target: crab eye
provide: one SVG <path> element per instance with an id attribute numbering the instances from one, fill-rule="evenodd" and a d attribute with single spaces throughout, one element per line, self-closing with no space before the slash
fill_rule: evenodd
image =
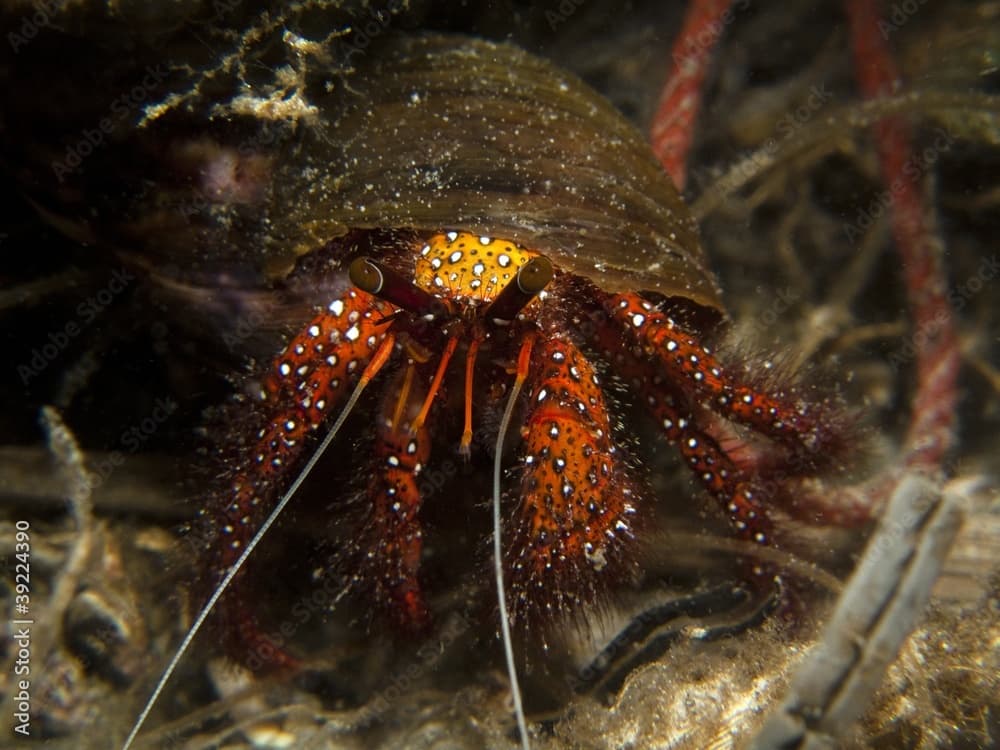
<path id="1" fill-rule="evenodd" d="M 488 318 L 504 320 L 511 320 L 544 289 L 553 276 L 554 268 L 551 262 L 547 257 L 539 255 L 534 257 L 518 269 L 517 275 L 513 283 L 508 284 L 504 289 L 488 307 L 484 314 Z"/>
<path id="2" fill-rule="evenodd" d="M 352 262 L 349 267 L 349 277 L 352 283 L 360 289 L 376 296 L 380 294 L 384 286 L 384 275 L 381 270 L 369 257 L 359 257 Z"/>
<path id="3" fill-rule="evenodd" d="M 357 287 L 394 305 L 419 315 L 434 315 L 442 309 L 440 300 L 417 286 L 410 280 L 368 257 L 359 257 L 350 264 L 348 272 L 351 282 Z"/>

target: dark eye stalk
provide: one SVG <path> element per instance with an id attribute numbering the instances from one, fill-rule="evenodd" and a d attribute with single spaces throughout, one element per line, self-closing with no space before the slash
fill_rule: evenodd
<path id="1" fill-rule="evenodd" d="M 418 287 L 405 277 L 379 264 L 367 257 L 359 257 L 349 265 L 349 278 L 355 286 L 396 306 L 422 316 L 433 316 L 442 310 L 442 301 Z M 552 263 L 544 256 L 536 256 L 520 268 L 513 283 L 508 284 L 501 292 L 485 309 L 483 317 L 507 321 L 515 319 L 518 313 L 542 291 L 552 278 L 554 271 Z"/>
<path id="2" fill-rule="evenodd" d="M 392 304 L 420 316 L 435 315 L 442 311 L 442 304 L 440 300 L 413 284 L 410 280 L 367 257 L 359 257 L 349 265 L 349 278 L 355 286 Z"/>
<path id="3" fill-rule="evenodd" d="M 515 281 L 507 285 L 484 311 L 484 317 L 502 320 L 513 320 L 522 309 L 543 290 L 552 278 L 554 271 L 551 261 L 544 256 L 536 256 L 518 270 Z"/>

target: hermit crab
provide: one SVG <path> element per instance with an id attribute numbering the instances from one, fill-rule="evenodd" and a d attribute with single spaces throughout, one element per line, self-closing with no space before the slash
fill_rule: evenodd
<path id="1" fill-rule="evenodd" d="M 640 2 L 626 15 L 609 3 L 514 4 L 510 20 L 493 4 L 319 2 L 224 4 L 186 3 L 169 23 L 127 23 L 128 10 L 89 4 L 53 12 L 56 22 L 15 38 L 4 71 L 3 167 L 46 222 L 78 241 L 94 280 L 110 258 L 135 280 L 100 317 L 16 394 L 29 428 L 40 404 L 55 401 L 80 439 L 89 468 L 102 467 L 90 451 L 132 451 L 118 436 L 143 419 L 143 396 L 169 394 L 182 406 L 141 449 L 153 458 L 182 457 L 182 468 L 162 486 L 188 485 L 184 504 L 164 491 L 134 491 L 108 515 L 107 494 L 95 491 L 95 508 L 157 576 L 135 599 L 159 601 L 134 616 L 52 616 L 103 697 L 86 696 L 120 738 L 136 716 L 115 697 L 130 684 L 137 703 L 161 673 L 156 712 L 185 717 L 175 731 L 276 746 L 275 725 L 304 745 L 319 727 L 359 746 L 426 746 L 407 732 L 477 724 L 466 745 L 480 747 L 486 734 L 513 740 L 507 696 L 525 695 L 535 740 L 632 746 L 637 724 L 700 747 L 753 728 L 745 707 L 775 706 L 775 687 L 853 565 L 861 535 L 843 531 L 840 521 L 867 522 L 885 493 L 839 471 L 863 459 L 882 472 L 896 437 L 903 448 L 897 471 L 939 466 L 953 435 L 958 348 L 945 303 L 971 304 L 990 321 L 979 244 L 950 241 L 975 234 L 991 195 L 966 200 L 968 184 L 989 185 L 989 164 L 970 145 L 995 141 L 988 96 L 898 92 L 898 81 L 973 71 L 989 87 L 986 63 L 943 65 L 928 49 L 971 49 L 968 40 L 946 36 L 948 9 L 892 8 L 892 26 L 879 23 L 872 2 L 813 3 L 770 8 L 702 0 L 690 4 L 671 57 L 681 75 L 665 88 L 707 99 L 689 159 L 689 209 L 664 174 L 660 125 L 692 109 L 665 96 L 665 119 L 650 111 L 682 7 Z M 9 351 L 30 351 L 75 313 L 73 273 L 51 312 L 16 319 Z M 963 198 L 936 202 L 948 244 L 918 241 L 901 265 L 883 261 L 889 215 L 897 246 L 933 230 L 935 191 Z M 569 74 L 509 45 L 413 29 L 459 30 L 539 50 L 613 98 L 614 107 Z M 833 394 L 867 405 L 870 451 Z M 879 38 L 898 52 L 918 50 L 901 77 L 879 63 Z M 904 116 L 918 145 L 923 122 L 941 128 L 930 149 L 909 160 Z M 180 675 L 154 657 L 184 633 Z M 932 257 L 947 245 L 958 291 L 952 296 Z M 898 737 L 920 724 L 939 693 L 926 692 Z M 566 687 L 549 715 L 531 693 Z M 236 696 L 221 669 L 244 675 L 252 690 Z M 726 292 L 726 307 L 698 240 L 702 234 Z M 619 111 L 636 124 L 653 123 L 653 153 Z M 990 393 L 977 390 L 964 402 L 989 415 Z M 835 55 L 850 21 L 856 56 Z M 977 29 L 992 10 L 980 2 L 966 9 Z M 127 459 L 111 480 L 148 475 Z M 712 60 L 716 71 L 702 83 L 684 75 Z M 175 533 L 132 503 L 146 497 Z M 905 680 L 938 679 L 923 666 L 902 671 Z M 227 654 L 203 669 L 192 650 Z M 127 669 L 115 665 L 117 642 L 131 648 Z M 300 696 L 323 701 L 317 714 L 302 714 Z M 497 669 L 501 645 L 510 649 L 507 675 Z M 885 701 L 889 723 L 908 701 Z M 254 717 L 266 692 L 275 714 Z M 181 602 L 203 608 L 190 626 Z M 185 453 L 198 434 L 212 449 Z M 4 12 L 23 26 L 21 3 Z M 912 403 L 913 431 L 898 416 Z M 81 65 L 52 70 L 67 54 Z M 831 364 L 806 372 L 793 361 Z M 80 351 L 95 363 L 75 368 Z"/>
<path id="2" fill-rule="evenodd" d="M 637 454 L 644 439 L 675 444 L 706 496 L 728 518 L 737 537 L 762 546 L 773 542 L 772 506 L 795 512 L 788 488 L 837 465 L 848 451 L 848 424 L 836 406 L 791 381 L 724 362 L 712 349 L 713 332 L 726 318 L 685 205 L 641 138 L 608 104 L 571 76 L 513 47 L 469 38 L 420 35 L 395 37 L 349 79 L 350 86 L 324 103 L 328 127 L 289 146 L 296 159 L 274 162 L 272 236 L 309 249 L 283 284 L 289 289 L 323 283 L 312 313 L 248 383 L 230 417 L 237 426 L 222 487 L 203 517 L 216 534 L 212 545 L 217 582 L 235 573 L 279 499 L 286 503 L 304 465 L 313 466 L 319 440 L 332 429 L 332 450 L 360 462 L 347 500 L 329 505 L 343 536 L 331 564 L 345 572 L 346 585 L 402 631 L 422 631 L 433 620 L 423 569 L 426 556 L 423 516 L 433 504 L 477 503 L 489 497 L 488 484 L 475 478 L 496 465 L 495 496 L 502 513 L 500 569 L 512 621 L 530 629 L 578 616 L 636 569 L 632 546 L 654 500 Z M 235 593 L 223 605 L 232 618 L 235 648 L 274 666 L 291 666 L 296 660 L 257 627 L 248 596 Z M 341 425 L 359 408 L 364 415 L 363 452 L 337 447 Z M 422 480 L 440 462 L 452 467 L 463 466 L 446 495 Z M 356 407 L 369 384 L 381 395 Z M 773 576 L 773 570 L 756 566 L 757 577 Z"/>

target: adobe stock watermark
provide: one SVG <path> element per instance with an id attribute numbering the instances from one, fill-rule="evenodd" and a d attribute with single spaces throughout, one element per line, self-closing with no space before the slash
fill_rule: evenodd
<path id="1" fill-rule="evenodd" d="M 243 0 L 213 0 L 212 7 L 214 15 L 209 21 L 210 24 L 221 21 L 228 15 L 241 5 Z"/>
<path id="2" fill-rule="evenodd" d="M 269 664 L 280 650 L 284 649 L 293 639 L 296 633 L 316 617 L 321 616 L 330 610 L 350 588 L 350 584 L 345 578 L 334 575 L 323 576 L 321 584 L 299 598 L 289 609 L 290 617 L 285 618 L 275 629 L 265 635 L 264 639 L 251 651 L 245 662 L 246 669 L 256 672 Z M 335 563 L 332 557 L 328 562 L 327 569 L 332 568 Z"/>
<path id="3" fill-rule="evenodd" d="M 46 343 L 32 349 L 29 361 L 18 365 L 17 372 L 23 385 L 26 386 L 39 375 L 112 303 L 114 299 L 128 288 L 135 278 L 126 268 L 120 268 L 112 272 L 112 278 L 102 289 L 79 303 L 75 309 L 76 318 L 66 322 L 63 328 L 48 332 Z"/>
<path id="4" fill-rule="evenodd" d="M 359 718 L 359 726 L 367 726 L 385 716 L 393 704 L 423 678 L 437 669 L 449 649 L 472 625 L 469 619 L 461 613 L 453 612 L 445 623 L 439 637 L 424 643 L 417 651 L 414 659 L 406 668 L 395 671 L 389 681 L 389 685 L 380 691 L 364 708 L 363 713 Z"/>
<path id="5" fill-rule="evenodd" d="M 747 331 L 758 336 L 770 330 L 780 317 L 786 313 L 800 300 L 801 296 L 796 290 L 790 287 L 786 287 L 773 292 L 774 298 L 765 310 L 754 316 L 753 320 L 747 325 Z"/>
<path id="6" fill-rule="evenodd" d="M 729 6 L 717 20 L 700 28 L 696 34 L 690 35 L 684 39 L 683 48 L 673 50 L 673 61 L 678 68 L 683 68 L 688 61 L 696 60 L 709 52 L 727 27 L 732 24 L 738 14 L 748 8 L 751 0 L 741 0 Z"/>
<path id="7" fill-rule="evenodd" d="M 1000 275 L 1000 257 L 994 254 L 989 257 L 982 259 L 975 273 L 956 286 L 949 288 L 946 296 L 951 310 L 942 309 L 929 321 L 917 329 L 912 335 L 908 337 L 900 350 L 892 353 L 889 358 L 889 364 L 895 373 L 904 365 L 913 360 L 928 342 L 935 337 L 942 328 L 951 321 L 951 311 L 957 313 L 962 311 L 972 298 L 979 294 Z"/>
<path id="8" fill-rule="evenodd" d="M 357 22 L 351 25 L 353 32 L 344 46 L 343 59 L 349 63 L 355 54 L 365 54 L 373 41 L 387 31 L 394 15 L 401 9 L 402 3 L 398 0 L 392 0 L 383 8 L 375 8 L 369 5 L 369 18 Z"/>
<path id="9" fill-rule="evenodd" d="M 927 0 L 903 0 L 903 2 L 895 3 L 888 14 L 884 17 L 879 19 L 878 26 L 879 31 L 884 40 L 888 40 L 889 36 L 898 30 L 909 21 L 912 16 L 916 14 L 921 7 L 926 4 Z"/>
<path id="10" fill-rule="evenodd" d="M 125 463 L 128 455 L 134 455 L 150 439 L 178 408 L 178 403 L 169 397 L 157 399 L 150 413 L 138 422 L 123 430 L 119 439 L 120 448 L 89 462 L 88 483 L 92 492 L 103 484 L 115 470 Z"/>
<path id="11" fill-rule="evenodd" d="M 17 53 L 22 47 L 34 40 L 42 29 L 53 27 L 52 16 L 59 8 L 61 4 L 58 0 L 37 0 L 33 4 L 33 12 L 23 17 L 20 27 L 15 31 L 8 32 L 7 40 L 13 52 Z"/>
<path id="12" fill-rule="evenodd" d="M 781 117 L 774 126 L 774 135 L 770 136 L 764 143 L 747 156 L 737 162 L 729 171 L 726 180 L 741 184 L 763 171 L 772 163 L 782 145 L 790 140 L 794 134 L 811 121 L 814 117 L 833 97 L 833 93 L 823 84 L 811 86 L 801 104 Z"/>
<path id="13" fill-rule="evenodd" d="M 554 31 L 561 25 L 567 21 L 579 8 L 585 4 L 586 0 L 561 0 L 559 6 L 554 10 L 545 10 L 545 17 L 549 25 L 550 30 Z"/>
<path id="14" fill-rule="evenodd" d="M 899 194 L 908 183 L 917 183 L 938 160 L 942 155 L 950 150 L 955 140 L 954 136 L 942 128 L 936 128 L 934 142 L 919 153 L 915 151 L 903 166 L 900 175 L 866 207 L 859 210 L 854 222 L 844 226 L 848 242 L 854 242 L 880 219 L 891 204 L 894 197 Z"/>
<path id="15" fill-rule="evenodd" d="M 51 163 L 52 169 L 59 182 L 63 183 L 67 177 L 79 169 L 83 161 L 104 145 L 107 138 L 119 123 L 148 99 L 153 92 L 167 77 L 168 71 L 161 63 L 154 66 L 147 66 L 146 73 L 141 82 L 117 97 L 111 102 L 108 115 L 101 118 L 94 128 L 85 128 L 74 143 L 68 146 L 63 160 Z"/>

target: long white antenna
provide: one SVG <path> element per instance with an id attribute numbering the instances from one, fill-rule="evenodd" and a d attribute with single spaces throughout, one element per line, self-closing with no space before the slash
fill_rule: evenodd
<path id="1" fill-rule="evenodd" d="M 331 429 L 284 495 L 248 543 L 240 556 L 230 568 L 200 612 L 182 641 L 135 722 L 121 750 L 129 750 L 157 700 L 205 621 L 255 548 L 285 508 L 329 446 L 352 410 L 370 379 L 363 375 Z"/>
<path id="2" fill-rule="evenodd" d="M 504 438 L 510 422 L 516 401 L 524 381 L 524 374 L 519 373 L 512 388 L 499 429 L 494 464 L 493 503 L 493 514 L 494 560 L 502 638 L 504 646 L 507 668 L 514 705 L 514 709 L 523 750 L 530 750 L 529 734 L 518 681 L 506 601 L 502 557 L 501 520 L 500 498 L 501 494 L 501 466 Z"/>

